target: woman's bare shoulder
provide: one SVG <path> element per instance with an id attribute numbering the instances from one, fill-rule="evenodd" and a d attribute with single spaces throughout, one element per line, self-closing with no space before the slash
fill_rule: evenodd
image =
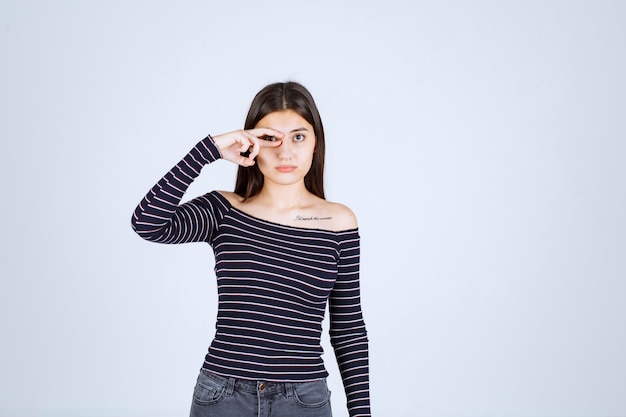
<path id="1" fill-rule="evenodd" d="M 230 204 L 234 207 L 238 207 L 242 200 L 241 196 L 233 192 L 229 191 L 218 190 L 217 192 L 229 201 Z"/>
<path id="2" fill-rule="evenodd" d="M 326 208 L 332 217 L 333 221 L 333 229 L 337 231 L 348 230 L 357 228 L 358 224 L 356 216 L 352 210 L 348 207 L 340 203 L 326 201 Z"/>

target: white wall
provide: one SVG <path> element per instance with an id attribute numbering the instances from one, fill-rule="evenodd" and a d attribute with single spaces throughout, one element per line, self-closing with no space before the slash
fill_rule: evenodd
<path id="1" fill-rule="evenodd" d="M 375 416 L 404 417 L 518 416 L 533 417 L 626 416 L 626 75 L 626 1 L 460 1 L 318 2 L 45 1 L 1 0 L 0 7 L 0 163 L 2 186 L 0 249 L 0 416 L 127 417 L 187 415 L 195 377 L 213 332 L 216 298 L 210 250 L 204 245 L 161 246 L 142 241 L 130 230 L 130 215 L 143 194 L 204 135 L 240 128 L 253 94 L 269 82 L 293 79 L 306 84 L 316 97 L 326 125 L 328 142 L 328 198 L 350 205 L 359 217 L 363 251 L 362 274 L 363 299 L 371 342 L 372 403 Z M 235 172 L 223 161 L 208 168 L 190 191 L 190 197 L 212 189 L 232 188 Z M 330 349 L 326 353 L 336 416 L 346 416 L 341 387 Z"/>

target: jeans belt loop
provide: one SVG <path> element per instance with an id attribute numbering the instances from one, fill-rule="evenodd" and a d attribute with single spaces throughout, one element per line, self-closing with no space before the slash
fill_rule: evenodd
<path id="1" fill-rule="evenodd" d="M 228 396 L 232 396 L 233 392 L 234 392 L 235 384 L 236 381 L 235 378 L 229 377 L 228 380 L 227 386 L 226 393 Z"/>
<path id="2" fill-rule="evenodd" d="M 293 396 L 294 392 L 294 385 L 291 383 L 285 383 L 285 389 L 286 395 L 288 398 Z"/>

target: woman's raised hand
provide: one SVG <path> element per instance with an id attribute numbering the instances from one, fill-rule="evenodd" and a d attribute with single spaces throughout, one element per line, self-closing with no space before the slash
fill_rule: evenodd
<path id="1" fill-rule="evenodd" d="M 245 167 L 254 165 L 256 157 L 260 151 L 261 147 L 274 147 L 278 146 L 282 143 L 283 133 L 269 128 L 256 128 L 248 130 L 239 130 L 219 135 L 213 137 L 213 141 L 219 149 L 224 159 Z M 275 140 L 267 140 L 272 137 Z"/>

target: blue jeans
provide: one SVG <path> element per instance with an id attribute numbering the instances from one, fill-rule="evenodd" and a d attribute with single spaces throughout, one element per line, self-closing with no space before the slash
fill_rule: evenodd
<path id="1" fill-rule="evenodd" d="M 196 384 L 190 413 L 190 417 L 332 417 L 330 401 L 330 393 L 325 379 L 300 383 L 279 383 L 243 380 L 224 377 L 202 370 Z"/>

